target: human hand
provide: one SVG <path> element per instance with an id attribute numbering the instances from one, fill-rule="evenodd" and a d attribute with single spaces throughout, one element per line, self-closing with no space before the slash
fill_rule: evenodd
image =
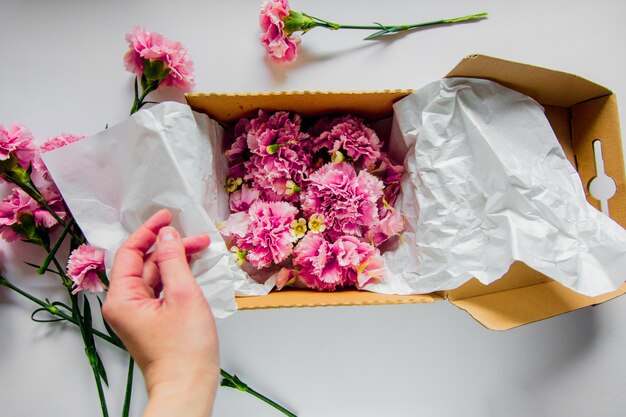
<path id="1" fill-rule="evenodd" d="M 219 376 L 219 361 L 217 336 L 213 317 L 210 308 L 190 271 L 186 256 L 206 248 L 210 242 L 208 236 L 200 235 L 182 239 L 174 228 L 169 226 L 172 217 L 169 211 L 161 210 L 155 214 L 130 236 L 117 252 L 111 274 L 109 290 L 102 310 L 103 316 L 120 337 L 144 374 L 150 400 L 144 416 L 168 415 L 203 416 L 210 414 Z M 156 250 L 149 251 L 156 241 Z M 158 298 L 162 287 L 164 297 Z"/>

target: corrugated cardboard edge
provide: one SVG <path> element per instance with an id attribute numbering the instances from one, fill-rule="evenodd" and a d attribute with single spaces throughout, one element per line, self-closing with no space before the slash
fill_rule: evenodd
<path id="1" fill-rule="evenodd" d="M 236 297 L 238 309 L 242 310 L 259 309 L 305 307 L 332 306 L 353 306 L 403 304 L 429 304 L 441 299 L 441 296 L 435 294 L 413 295 L 404 296 L 398 295 L 386 295 L 363 291 L 350 290 L 322 293 L 308 290 L 284 289 L 285 290 L 273 292 L 263 297 Z"/>
<path id="2" fill-rule="evenodd" d="M 199 111 L 222 123 L 233 123 L 243 117 L 248 117 L 254 114 L 259 108 L 269 112 L 283 110 L 296 111 L 304 117 L 315 117 L 327 114 L 352 113 L 369 120 L 392 116 L 392 103 L 413 92 L 413 90 L 382 90 L 380 91 L 355 91 L 333 92 L 309 91 L 294 91 L 243 93 L 200 93 L 186 94 L 186 99 L 188 103 L 195 111 Z M 358 95 L 368 102 L 367 109 L 356 107 L 354 97 Z M 267 102 L 269 97 L 272 102 Z"/>

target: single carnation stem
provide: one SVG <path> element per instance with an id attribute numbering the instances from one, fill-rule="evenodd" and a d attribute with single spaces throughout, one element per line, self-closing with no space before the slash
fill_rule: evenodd
<path id="1" fill-rule="evenodd" d="M 155 82 L 147 86 L 145 90 L 143 90 L 141 96 L 138 97 L 136 87 L 137 89 L 137 78 L 135 84 L 135 98 L 132 106 L 130 111 L 130 115 L 136 113 L 144 105 L 148 103 L 144 101 L 148 94 L 155 90 L 160 86 L 160 82 Z"/>
<path id="2" fill-rule="evenodd" d="M 344 25 L 332 22 L 302 13 L 305 16 L 314 20 L 317 26 L 325 27 L 332 30 L 347 29 L 370 30 L 378 30 L 374 33 L 365 38 L 365 40 L 370 40 L 381 36 L 433 25 L 452 24 L 467 21 L 483 19 L 487 17 L 489 13 L 483 12 L 481 13 L 453 18 L 443 19 L 432 21 L 406 25 L 384 25 L 380 24 L 370 25 Z"/>
<path id="3" fill-rule="evenodd" d="M 74 219 L 70 218 L 63 230 L 61 234 L 51 249 L 46 257 L 44 261 L 41 265 L 37 270 L 37 274 L 42 275 L 47 271 L 47 269 L 59 248 L 70 230 L 70 227 L 74 224 Z"/>
<path id="4" fill-rule="evenodd" d="M 220 374 L 223 378 L 222 385 L 237 389 L 254 396 L 290 417 L 298 417 L 294 413 L 288 410 L 279 404 L 250 388 L 236 376 L 230 374 L 222 369 L 220 369 Z M 8 288 L 37 304 L 42 307 L 51 314 L 77 326 L 80 327 L 79 322 L 74 318 L 64 313 L 50 303 L 39 299 L 17 287 L 10 282 L 2 275 L 0 275 L 0 285 Z M 125 351 L 127 350 L 125 346 L 108 335 L 93 328 L 93 335 Z M 124 410 L 130 407 L 130 392 L 132 385 L 132 379 L 131 382 L 127 382 Z M 133 378 L 131 375 L 133 364 L 129 363 L 129 378 Z M 125 417 L 129 414 L 122 414 Z"/>
<path id="5" fill-rule="evenodd" d="M 123 406 L 122 417 L 129 417 L 131 399 L 132 395 L 132 390 L 134 370 L 134 361 L 131 355 L 129 361 L 127 377 L 127 382 L 124 400 Z"/>
<path id="6" fill-rule="evenodd" d="M 292 417 L 297 417 L 297 415 L 270 399 L 259 393 L 250 387 L 242 381 L 235 375 L 231 375 L 225 371 L 221 370 L 220 373 L 223 379 L 221 385 L 236 389 L 247 393 L 254 396 L 264 402 L 273 407 L 287 416 Z"/>

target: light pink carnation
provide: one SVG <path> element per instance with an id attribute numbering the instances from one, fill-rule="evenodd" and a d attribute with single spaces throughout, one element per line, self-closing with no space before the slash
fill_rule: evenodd
<path id="1" fill-rule="evenodd" d="M 9 196 L 0 202 L 0 236 L 5 240 L 9 242 L 16 240 L 23 237 L 13 230 L 13 226 L 20 223 L 19 216 L 23 214 L 32 214 L 34 218 L 36 225 L 46 228 L 50 228 L 58 224 L 51 213 L 41 207 L 34 199 L 18 188 L 14 188 Z M 49 188 L 41 191 L 50 206 L 61 219 L 65 218 L 66 214 L 63 202 L 60 196 L 55 190 Z"/>
<path id="2" fill-rule="evenodd" d="M 333 238 L 346 234 L 358 236 L 363 236 L 363 230 L 378 222 L 378 211 L 377 202 L 382 196 L 383 186 L 382 182 L 365 171 L 361 171 L 358 175 L 352 165 L 347 163 L 331 164 L 325 165 L 310 175 L 308 188 L 301 195 L 301 204 L 306 216 L 309 217 L 314 214 L 322 214 L 327 227 L 326 232 Z"/>
<path id="3" fill-rule="evenodd" d="M 40 147 L 38 152 L 37 152 L 33 161 L 33 168 L 38 171 L 42 173 L 43 177 L 47 180 L 51 179 L 50 175 L 41 157 L 41 154 L 54 150 L 85 138 L 85 136 L 75 136 L 71 134 L 61 134 L 61 135 L 51 138 L 45 141 Z"/>
<path id="4" fill-rule="evenodd" d="M 329 153 L 340 151 L 346 156 L 350 157 L 354 162 L 367 169 L 371 168 L 381 156 L 380 147 L 380 140 L 374 130 L 366 126 L 362 119 L 350 115 L 346 115 L 332 119 L 324 118 L 313 128 L 313 132 L 317 133 L 315 140 L 315 146 L 316 150 L 323 149 L 327 149 Z"/>
<path id="5" fill-rule="evenodd" d="M 354 285 L 360 287 L 373 279 L 383 279 L 382 259 L 377 249 L 353 236 L 341 236 L 331 243 L 320 234 L 308 233 L 298 244 L 294 250 L 294 265 L 298 267 L 298 277 L 304 284 L 313 289 L 325 291 L 333 291 L 339 288 Z"/>
<path id="6" fill-rule="evenodd" d="M 268 202 L 258 201 L 249 208 L 248 213 L 242 212 L 232 214 L 222 226 L 220 230 L 224 235 L 234 235 L 236 246 L 241 250 L 247 251 L 246 260 L 256 268 L 264 268 L 270 266 L 272 262 L 278 264 L 291 255 L 296 237 L 291 234 L 291 223 L 296 217 L 298 210 L 288 202 Z"/>
<path id="7" fill-rule="evenodd" d="M 388 208 L 383 206 L 380 210 L 380 220 L 370 228 L 367 235 L 369 241 L 373 242 L 373 244 L 377 246 L 391 237 L 400 234 L 404 229 L 404 221 L 402 215 L 393 207 Z"/>
<path id="8" fill-rule="evenodd" d="M 287 0 L 266 0 L 261 4 L 260 19 L 260 26 L 263 32 L 260 38 L 261 42 L 271 58 L 280 63 L 292 63 L 297 57 L 300 40 L 299 36 L 292 34 L 287 34 L 284 29 L 285 27 L 285 21 L 289 16 L 290 12 L 290 8 Z"/>
<path id="9" fill-rule="evenodd" d="M 21 125 L 15 124 L 6 129 L 0 123 L 0 161 L 8 160 L 11 154 L 15 155 L 19 163 L 24 169 L 28 169 L 35 156 L 36 149 L 33 141 L 33 137 L 32 133 Z"/>
<path id="10" fill-rule="evenodd" d="M 104 286 L 97 273 L 104 270 L 104 250 L 93 247 L 87 244 L 82 244 L 72 252 L 68 260 L 67 269 L 67 275 L 74 282 L 72 294 L 76 294 L 80 291 L 88 291 L 91 293 L 98 293 L 104 291 Z"/>
<path id="11" fill-rule="evenodd" d="M 311 288 L 326 291 L 332 291 L 339 287 L 343 286 L 344 280 L 344 272 L 333 255 L 332 250 L 332 244 L 329 242 L 320 234 L 307 233 L 296 246 L 294 250 L 294 265 L 298 267 L 298 275 L 301 281 Z"/>
<path id="12" fill-rule="evenodd" d="M 162 84 L 179 88 L 185 91 L 190 91 L 194 85 L 193 63 L 185 47 L 179 42 L 171 40 L 156 32 L 149 32 L 137 25 L 126 36 L 129 48 L 124 57 L 125 68 L 130 72 L 141 78 L 143 74 L 143 59 L 156 60 L 162 61 L 171 71 L 164 80 Z"/>
<path id="13" fill-rule="evenodd" d="M 306 181 L 311 163 L 311 154 L 309 148 L 308 134 L 301 132 L 301 117 L 297 115 L 291 115 L 287 112 L 278 112 L 271 114 L 259 111 L 258 117 L 250 121 L 246 128 L 246 139 L 248 148 L 253 154 L 245 165 L 247 173 L 244 178 L 262 193 L 261 197 L 266 200 L 275 201 L 283 199 L 293 202 L 297 201 L 297 196 L 289 192 L 287 184 L 290 181 L 302 188 Z"/>

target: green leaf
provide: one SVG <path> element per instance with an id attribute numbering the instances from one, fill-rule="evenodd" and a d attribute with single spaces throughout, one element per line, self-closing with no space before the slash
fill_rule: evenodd
<path id="1" fill-rule="evenodd" d="M 110 326 L 107 321 L 103 318 L 103 322 L 106 330 L 109 335 L 115 342 L 119 342 L 120 344 L 124 344 L 118 336 Z M 101 298 L 97 297 L 99 304 L 101 312 L 102 310 L 102 303 Z"/>

